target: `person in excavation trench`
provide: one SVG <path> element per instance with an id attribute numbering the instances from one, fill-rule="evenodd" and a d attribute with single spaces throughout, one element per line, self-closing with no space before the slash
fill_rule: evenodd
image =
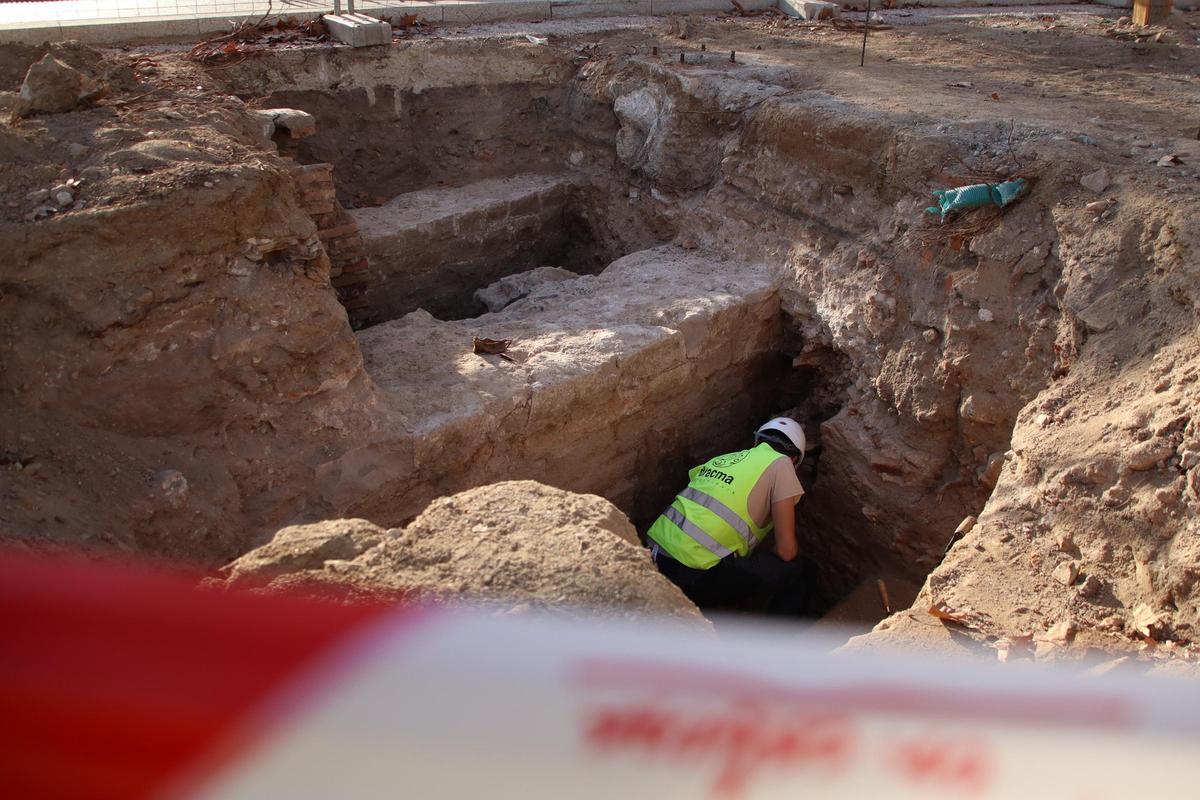
<path id="1" fill-rule="evenodd" d="M 813 562 L 799 557 L 796 534 L 795 507 L 804 492 L 796 467 L 803 461 L 807 442 L 802 425 L 791 419 L 778 416 L 758 428 L 752 448 L 719 456 L 689 471 L 689 484 L 646 532 L 651 555 L 660 572 L 677 586 L 702 609 L 744 608 L 750 602 L 773 615 L 802 616 L 809 612 L 816 576 Z M 774 530 L 774 547 L 757 547 Z"/>

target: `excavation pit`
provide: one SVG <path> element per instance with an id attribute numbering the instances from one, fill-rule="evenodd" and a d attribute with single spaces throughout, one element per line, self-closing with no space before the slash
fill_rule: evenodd
<path id="1" fill-rule="evenodd" d="M 1161 601 L 1123 573 L 1164 576 L 1182 625 L 1192 596 L 1168 554 L 1137 539 L 1142 530 L 1174 532 L 1193 506 L 1194 434 L 1178 410 L 1190 351 L 1167 333 L 1194 329 L 1193 210 L 1194 130 L 1184 130 L 1154 59 L 1191 69 L 1190 43 L 1130 51 L 1090 9 L 1061 11 L 1087 21 L 1086 53 L 1070 56 L 1029 42 L 1079 31 L 1015 16 L 1002 26 L 926 21 L 928 9 L 871 38 L 879 59 L 861 68 L 849 33 L 732 15 L 672 23 L 550 21 L 524 29 L 418 31 L 388 47 L 353 50 L 312 41 L 207 63 L 156 50 L 101 55 L 58 47 L 56 58 L 110 82 L 113 94 L 93 107 L 23 118 L 4 130 L 7 269 L 0 297 L 6 334 L 4 391 L 23 430 L 4 438 L 7 477 L 0 521 L 19 535 L 173 556 L 216 566 L 262 543 L 283 525 L 361 515 L 386 529 L 418 518 L 435 498 L 514 478 L 605 496 L 643 530 L 681 487 L 688 467 L 747 444 L 755 424 L 780 411 L 804 422 L 815 445 L 809 493 L 799 508 L 801 550 L 818 562 L 833 617 L 870 621 L 903 606 L 928 574 L 927 598 L 996 609 L 991 583 L 970 576 L 1001 574 L 1050 617 L 1093 601 L 1053 579 L 1059 528 L 1081 541 L 1113 526 L 1124 538 L 1111 561 L 1086 562 L 1097 545 L 1069 552 L 1122 603 Z M 946 221 L 925 213 L 932 190 L 1028 175 L 1031 191 L 1012 205 Z M 1125 66 L 1144 87 L 1133 104 L 1095 97 L 1086 74 L 1097 63 Z M 311 114 L 313 131 L 298 127 L 262 132 L 278 108 Z M 1164 401 L 1136 411 L 1137 432 L 1115 415 L 1135 394 Z M 981 72 L 978 60 L 1014 50 L 1031 56 Z M 512 340 L 504 355 L 472 352 L 474 339 Z M 1101 194 L 1079 181 L 1103 167 L 1111 181 Z M 11 84 L 42 52 L 20 51 Z M 74 194 L 71 206 L 39 206 L 60 189 Z M 491 285 L 501 300 L 485 306 L 476 295 Z M 1078 107 L 1043 89 L 1077 94 Z"/>

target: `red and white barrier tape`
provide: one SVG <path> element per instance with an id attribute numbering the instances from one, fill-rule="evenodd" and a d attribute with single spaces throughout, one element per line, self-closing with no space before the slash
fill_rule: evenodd
<path id="1" fill-rule="evenodd" d="M 714 637 L 662 624 L 570 620 L 436 610 L 330 605 L 291 597 L 202 590 L 185 578 L 143 573 L 134 569 L 4 557 L 0 559 L 0 615 L 5 629 L 0 664 L 0 782 L 11 797 L 207 797 L 606 798 L 712 798 L 855 797 L 886 790 L 888 798 L 1015 797 L 1119 798 L 1135 792 L 1190 795 L 1200 736 L 1200 685 L 931 661 L 901 655 L 837 654 L 786 629 L 747 629 Z"/>

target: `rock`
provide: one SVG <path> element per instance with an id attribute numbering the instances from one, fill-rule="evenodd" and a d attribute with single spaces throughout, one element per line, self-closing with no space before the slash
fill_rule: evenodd
<path id="1" fill-rule="evenodd" d="M 1110 198 L 1091 202 L 1085 205 L 1085 209 L 1091 213 L 1102 213 L 1110 208 L 1114 201 Z"/>
<path id="2" fill-rule="evenodd" d="M 1157 489 L 1154 494 L 1155 498 L 1160 505 L 1168 507 L 1177 505 L 1181 499 L 1179 491 L 1173 487 L 1169 486 Z"/>
<path id="3" fill-rule="evenodd" d="M 320 571 L 330 560 L 351 561 L 387 538 L 383 530 L 369 521 L 358 519 L 340 519 L 304 525 L 286 527 L 277 531 L 270 542 L 237 559 L 223 570 L 227 576 L 226 583 L 231 586 L 247 585 L 254 586 L 268 585 L 278 577 L 310 571 Z"/>
<path id="4" fill-rule="evenodd" d="M 316 133 L 317 125 L 315 117 L 307 112 L 296 109 L 284 108 L 251 111 L 250 113 L 260 121 L 265 138 L 271 138 L 279 132 L 286 132 L 286 136 L 293 140 L 297 140 L 308 137 Z"/>
<path id="5" fill-rule="evenodd" d="M 1182 163 L 1182 162 L 1178 156 L 1173 154 L 1167 154 L 1157 159 L 1156 166 L 1165 167 L 1175 166 Z"/>
<path id="6" fill-rule="evenodd" d="M 1175 454 L 1176 447 L 1169 439 L 1159 438 L 1142 442 L 1130 449 L 1127 458 L 1127 465 L 1130 470 L 1137 471 L 1145 471 L 1153 468 L 1160 462 L 1164 461 Z"/>
<path id="7" fill-rule="evenodd" d="M 17 113 L 22 116 L 38 113 L 59 113 L 69 111 L 81 105 L 89 93 L 89 82 L 85 75 L 48 54 L 29 67 L 19 93 L 17 108 Z"/>
<path id="8" fill-rule="evenodd" d="M 981 322 L 992 322 L 995 318 L 994 313 L 986 308 L 980 308 L 978 312 L 978 317 Z"/>
<path id="9" fill-rule="evenodd" d="M 1106 169 L 1102 168 L 1080 178 L 1081 185 L 1098 194 L 1103 193 L 1110 184 L 1110 176 Z"/>
<path id="10" fill-rule="evenodd" d="M 1065 643 L 1070 641 L 1074 636 L 1076 629 L 1074 622 L 1068 619 L 1060 621 L 1049 628 L 1042 637 L 1044 641 Z"/>
<path id="11" fill-rule="evenodd" d="M 160 497 L 169 508 L 178 509 L 184 507 L 187 503 L 189 491 L 188 483 L 185 476 L 178 470 L 166 469 L 155 472 L 151 479 L 152 485 L 161 493 Z"/>
<path id="12" fill-rule="evenodd" d="M 1103 585 L 1099 578 L 1094 575 L 1088 575 L 1080 584 L 1077 591 L 1080 596 L 1089 599 L 1093 599 L 1097 597 L 1103 589 Z"/>
<path id="13" fill-rule="evenodd" d="M 1059 551 L 1066 552 L 1071 552 L 1075 547 L 1072 534 L 1068 532 L 1064 532 L 1057 537 L 1056 546 Z"/>
<path id="14" fill-rule="evenodd" d="M 1166 624 L 1162 613 L 1156 611 L 1143 602 L 1134 608 L 1130 621 L 1130 626 L 1133 631 L 1160 642 L 1165 638 Z"/>
<path id="15" fill-rule="evenodd" d="M 1059 564 L 1054 570 L 1052 574 L 1055 580 L 1064 585 L 1069 586 L 1073 584 L 1077 578 L 1079 573 L 1079 566 L 1078 562 L 1072 561 L 1067 561 Z"/>
<path id="16" fill-rule="evenodd" d="M 1108 507 L 1117 507 L 1123 505 L 1129 501 L 1130 497 L 1130 493 L 1127 487 L 1117 484 L 1106 490 L 1102 495 L 1103 501 Z"/>
<path id="17" fill-rule="evenodd" d="M 89 151 L 89 147 L 80 143 L 68 143 L 67 148 L 68 154 L 73 158 L 77 159 L 82 157 Z"/>
<path id="18" fill-rule="evenodd" d="M 667 614 L 708 627 L 694 605 L 654 567 L 631 522 L 605 498 L 562 491 L 531 481 L 513 481 L 483 486 L 433 501 L 403 532 L 387 532 L 364 520 L 340 520 L 282 529 L 268 544 L 237 559 L 226 568 L 228 585 L 250 584 L 270 588 L 317 587 L 324 596 L 372 595 L 387 598 L 418 596 L 447 603 L 484 599 L 511 605 L 559 605 L 566 614 L 571 607 L 601 609 L 630 616 Z"/>
<path id="19" fill-rule="evenodd" d="M 50 199 L 52 193 L 47 189 L 38 189 L 30 192 L 26 195 L 26 199 L 39 204 L 44 203 Z"/>
<path id="20" fill-rule="evenodd" d="M 64 189 L 56 189 L 53 193 L 53 198 L 55 202 L 61 209 L 71 205 L 74 201 L 74 196 L 71 191 Z"/>
<path id="21" fill-rule="evenodd" d="M 959 415 L 965 420 L 982 425 L 994 425 L 1003 421 L 1005 416 L 1002 403 L 996 396 L 982 392 L 966 394 L 960 404 Z"/>
<path id="22" fill-rule="evenodd" d="M 939 340 L 940 336 L 937 330 L 930 328 L 923 331 L 922 335 L 925 341 L 930 344 L 934 344 Z"/>
<path id="23" fill-rule="evenodd" d="M 486 306 L 489 312 L 497 312 L 514 302 L 529 295 L 534 289 L 543 285 L 575 279 L 579 277 L 576 273 L 557 267 L 541 267 L 507 276 L 475 292 L 474 296 L 476 300 Z"/>

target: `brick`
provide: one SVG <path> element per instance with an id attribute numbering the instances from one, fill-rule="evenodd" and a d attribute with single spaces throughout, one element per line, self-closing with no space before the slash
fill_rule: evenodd
<path id="1" fill-rule="evenodd" d="M 322 229 L 318 230 L 318 235 L 322 241 L 326 241 L 350 234 L 358 233 L 358 224 L 352 221 L 342 225 L 332 228 Z"/>
<path id="2" fill-rule="evenodd" d="M 354 259 L 365 255 L 361 241 L 356 238 L 347 237 L 326 243 L 326 251 L 332 256 L 336 257 L 340 260 Z"/>
<path id="3" fill-rule="evenodd" d="M 354 290 L 361 291 L 365 291 L 368 283 L 368 277 L 367 273 L 347 274 L 344 273 L 335 280 L 331 280 L 331 283 L 338 292 L 339 297 L 349 296 L 353 296 Z"/>
<path id="4" fill-rule="evenodd" d="M 343 305 L 348 311 L 353 310 L 358 310 L 367 309 L 370 305 L 368 297 L 362 296 L 344 302 Z"/>
<path id="5" fill-rule="evenodd" d="M 344 272 L 349 274 L 366 272 L 369 267 L 369 262 L 367 258 L 363 257 L 358 259 L 355 261 L 341 265 Z"/>
<path id="6" fill-rule="evenodd" d="M 311 215 L 314 223 L 317 226 L 318 230 L 323 229 L 331 228 L 343 223 L 343 213 L 339 213 L 340 209 L 335 208 L 333 212 L 330 212 Z"/>
<path id="7" fill-rule="evenodd" d="M 320 214 L 330 214 L 334 212 L 336 208 L 334 203 L 327 200 L 320 202 L 302 202 L 301 206 L 303 211 L 312 216 Z"/>
<path id="8" fill-rule="evenodd" d="M 333 165 L 325 163 L 301 166 L 296 178 L 297 182 L 301 184 L 310 184 L 324 182 L 332 182 L 332 175 Z"/>
<path id="9" fill-rule="evenodd" d="M 317 191 L 302 191 L 300 195 L 300 199 L 302 203 L 327 203 L 336 201 L 336 193 L 333 187 L 323 187 Z"/>

